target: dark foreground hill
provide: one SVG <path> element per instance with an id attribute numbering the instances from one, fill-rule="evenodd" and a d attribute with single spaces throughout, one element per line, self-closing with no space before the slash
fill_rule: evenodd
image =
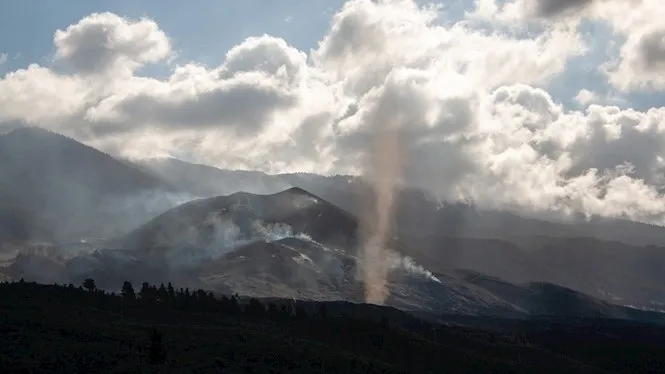
<path id="1" fill-rule="evenodd" d="M 106 154 L 64 136 L 38 128 L 21 128 L 0 136 L 0 244 L 9 242 L 18 243 L 32 240 L 61 241 L 71 241 L 117 234 L 135 227 L 156 215 L 182 201 L 182 193 L 158 177 L 129 163 L 122 162 Z"/>
<path id="2" fill-rule="evenodd" d="M 235 297 L 218 299 L 202 291 L 176 290 L 171 287 L 154 287 L 146 284 L 136 293 L 126 284 L 122 296 L 96 291 L 92 282 L 87 282 L 88 290 L 71 286 L 46 286 L 28 283 L 0 284 L 0 370 L 4 373 L 192 373 L 490 373 L 660 373 L 665 367 L 665 328 L 658 326 L 608 320 L 565 321 L 547 320 L 532 321 L 484 320 L 438 323 L 428 322 L 388 308 L 355 304 L 244 300 Z M 489 328 L 467 327 L 484 324 Z"/>

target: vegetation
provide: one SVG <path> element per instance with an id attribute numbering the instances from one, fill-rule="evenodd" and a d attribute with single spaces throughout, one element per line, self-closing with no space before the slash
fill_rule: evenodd
<path id="1" fill-rule="evenodd" d="M 81 286 L 67 285 L 43 285 L 21 281 L 0 284 L 0 373 L 372 373 L 481 373 L 662 372 L 665 368 L 665 329 L 658 326 L 595 321 L 574 324 L 563 322 L 514 322 L 502 332 L 430 323 L 388 308 L 338 303 L 309 303 L 284 300 L 245 300 L 236 295 L 218 298 L 203 290 L 176 289 L 172 284 L 156 286 L 144 282 L 137 292 L 131 283 L 125 281 L 119 294 L 105 292 L 97 288 L 93 279 L 86 279 Z"/>

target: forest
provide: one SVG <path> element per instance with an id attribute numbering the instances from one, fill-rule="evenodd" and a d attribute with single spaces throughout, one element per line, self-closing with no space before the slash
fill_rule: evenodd
<path id="1" fill-rule="evenodd" d="M 665 329 L 661 326 L 615 321 L 499 321 L 484 321 L 484 325 L 504 326 L 500 328 L 467 327 L 463 324 L 420 318 L 393 309 L 359 304 L 247 299 L 236 295 L 218 296 L 206 291 L 177 288 L 170 284 L 155 285 L 144 283 L 135 289 L 131 283 L 125 281 L 119 294 L 97 289 L 94 279 L 87 279 L 80 285 L 46 285 L 22 281 L 0 284 L 0 372 L 9 373 L 440 373 L 561 373 L 662 372 L 665 367 Z"/>

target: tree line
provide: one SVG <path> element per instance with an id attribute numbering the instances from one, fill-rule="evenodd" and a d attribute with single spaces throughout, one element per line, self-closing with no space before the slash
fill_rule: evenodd
<path id="1" fill-rule="evenodd" d="M 136 286 L 128 281 L 122 283 L 116 293 L 98 289 L 93 278 L 89 278 L 77 285 L 46 285 L 22 281 L 0 284 L 0 372 L 64 372 L 168 372 L 192 372 L 194 368 L 207 368 L 208 372 L 382 373 L 499 372 L 526 373 L 588 372 L 594 368 L 626 372 L 662 372 L 665 365 L 662 341 L 663 329 L 656 326 L 610 324 L 604 327 L 598 320 L 587 327 L 554 321 L 515 321 L 510 331 L 502 332 L 429 322 L 391 309 L 351 304 L 244 298 L 237 295 L 217 295 L 202 289 L 177 288 L 170 283 L 155 285 L 146 282 Z M 23 368 L 23 371 L 7 371 L 2 368 Z M 146 371 L 130 371 L 131 366 Z"/>
<path id="2" fill-rule="evenodd" d="M 279 349 L 300 344 L 298 339 L 312 339 L 317 342 L 321 337 L 335 336 L 337 344 L 344 344 L 348 341 L 357 342 L 359 348 L 367 344 L 357 339 L 349 339 L 340 327 L 350 328 L 360 334 L 368 328 L 360 319 L 355 326 L 342 315 L 330 318 L 325 304 L 309 304 L 299 301 L 283 300 L 279 302 L 261 300 L 254 298 L 242 298 L 238 295 L 218 295 L 202 289 L 177 288 L 171 283 L 156 285 L 144 281 L 137 289 L 130 281 L 124 281 L 119 292 L 111 292 L 98 288 L 93 278 L 87 278 L 79 285 L 47 285 L 23 281 L 0 282 L 0 311 L 4 304 L 12 309 L 19 305 L 23 308 L 49 309 L 57 305 L 66 305 L 72 315 L 56 314 L 48 318 L 66 320 L 76 320 L 78 324 L 94 331 L 99 329 L 89 310 L 98 310 L 102 313 L 109 311 L 108 317 L 124 319 L 131 324 L 141 320 L 148 329 L 145 343 L 139 350 L 144 357 L 144 363 L 156 368 L 162 367 L 182 353 L 168 349 L 166 338 L 172 343 L 180 337 L 173 326 L 202 326 L 206 329 L 213 325 L 225 324 L 235 328 L 238 334 L 233 338 L 240 351 L 227 352 L 229 357 L 222 366 L 232 365 L 228 362 L 242 358 L 251 362 L 258 353 L 248 353 L 259 345 L 249 337 L 252 331 L 269 331 L 274 340 L 278 335 L 285 345 Z M 373 372 L 374 363 L 358 363 L 367 359 L 357 357 L 343 363 L 328 363 L 334 366 L 356 365 L 363 372 Z M 296 355 L 292 359 L 286 356 L 276 357 L 297 369 L 301 365 L 314 365 L 319 358 L 312 358 L 309 363 L 301 363 Z M 316 355 L 324 357 L 330 354 L 323 350 Z M 273 329 L 283 329 L 277 334 Z M 259 362 L 250 365 L 266 365 Z M 379 344 L 384 345 L 382 336 Z"/>
<path id="3" fill-rule="evenodd" d="M 143 282 L 137 292 L 131 281 L 124 281 L 119 293 L 106 291 L 97 287 L 94 279 L 88 277 L 77 287 L 72 284 L 64 285 L 54 285 L 58 288 L 64 288 L 67 292 L 59 296 L 62 301 L 63 297 L 72 302 L 90 303 L 105 307 L 115 304 L 123 310 L 139 308 L 143 310 L 168 309 L 193 312 L 212 313 L 221 313 L 229 315 L 261 318 L 280 319 L 288 318 L 301 319 L 310 317 L 327 318 L 328 315 L 325 304 L 318 305 L 317 310 L 309 313 L 300 305 L 295 302 L 283 302 L 279 304 L 272 302 L 263 303 L 255 298 L 248 298 L 242 299 L 238 294 L 217 296 L 212 292 L 201 289 L 177 288 L 170 283 L 157 285 Z M 22 279 L 17 282 L 8 282 L 16 284 L 24 284 L 28 283 Z M 48 297 L 56 297 L 57 291 Z"/>

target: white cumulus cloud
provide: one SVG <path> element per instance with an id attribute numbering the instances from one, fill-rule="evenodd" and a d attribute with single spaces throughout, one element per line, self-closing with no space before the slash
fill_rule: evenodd
<path id="1" fill-rule="evenodd" d="M 569 107 L 549 93 L 549 85 L 566 75 L 569 65 L 586 57 L 588 46 L 580 31 L 582 22 L 605 22 L 615 34 L 618 54 L 598 67 L 608 85 L 622 91 L 664 89 L 662 28 L 653 0 L 558 1 L 514 0 L 477 0 L 464 19 L 442 22 L 444 8 L 434 5 L 422 6 L 411 0 L 350 0 L 332 17 L 329 29 L 314 50 L 302 52 L 281 38 L 261 34 L 238 42 L 215 67 L 191 61 L 172 67 L 170 75 L 161 79 L 138 73 L 149 63 L 166 63 L 175 55 L 168 35 L 151 19 L 129 19 L 110 13 L 92 14 L 54 34 L 55 67 L 35 65 L 8 73 L 0 80 L 0 128 L 8 129 L 25 124 L 48 127 L 99 148 L 125 156 L 144 157 L 184 154 L 198 161 L 222 167 L 248 168 L 269 171 L 311 171 L 323 173 L 353 173 L 361 170 L 374 138 L 383 127 L 399 124 L 405 181 L 424 187 L 446 200 L 470 200 L 482 205 L 532 211 L 624 216 L 650 222 L 665 223 L 664 173 L 665 107 L 640 110 L 601 104 L 608 95 L 601 87 L 574 87 L 568 99 L 579 106 Z"/>

